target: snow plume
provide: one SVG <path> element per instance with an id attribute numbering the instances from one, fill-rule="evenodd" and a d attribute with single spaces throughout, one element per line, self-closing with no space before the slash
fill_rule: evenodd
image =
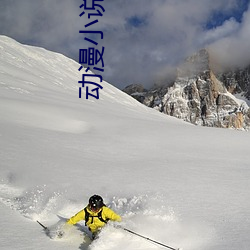
<path id="1" fill-rule="evenodd" d="M 160 195 L 142 195 L 125 198 L 107 197 L 108 202 L 107 206 L 118 212 L 123 218 L 122 227 L 123 227 L 146 237 L 150 236 L 153 240 L 166 242 L 173 246 L 182 245 L 188 250 L 204 247 L 207 241 L 211 240 L 213 236 L 213 230 L 200 222 L 187 221 L 181 219 L 181 215 L 176 214 L 173 208 L 166 206 L 165 196 Z M 66 218 L 83 208 L 82 203 L 65 200 L 64 194 L 60 193 L 51 193 L 46 185 L 34 188 L 31 190 L 23 192 L 19 189 L 6 184 L 0 184 L 0 199 L 2 203 L 29 219 L 34 220 L 45 221 L 49 227 L 48 236 L 53 239 L 57 240 L 57 232 L 63 228 Z M 97 241 L 90 245 L 90 240 L 82 233 L 89 234 L 82 221 L 79 228 L 80 232 L 74 228 L 70 228 L 64 235 L 63 240 L 80 244 L 81 249 L 106 249 L 117 249 L 119 246 L 123 249 L 152 249 L 158 245 L 135 235 L 125 231 L 121 228 L 116 228 L 114 223 L 109 223 L 106 228 L 102 230 Z M 56 214 L 62 214 L 67 217 L 57 217 Z M 126 242 L 126 247 L 123 243 Z"/>
<path id="2" fill-rule="evenodd" d="M 50 188 L 45 185 L 41 186 L 33 187 L 28 189 L 24 189 L 20 188 L 14 186 L 12 182 L 6 182 L 2 180 L 0 184 L 0 201 L 7 206 L 14 210 L 18 212 L 23 216 L 29 219 L 34 221 L 38 219 L 45 220 L 51 219 L 50 215 L 57 213 L 58 209 L 61 207 L 63 194 L 59 192 L 51 191 Z"/>

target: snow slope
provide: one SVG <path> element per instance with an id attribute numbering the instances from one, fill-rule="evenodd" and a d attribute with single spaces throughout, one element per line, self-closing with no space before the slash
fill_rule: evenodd
<path id="1" fill-rule="evenodd" d="M 99 238 L 92 245 L 84 233 L 84 224 L 70 228 L 63 239 L 50 239 L 36 222 L 38 220 L 53 228 L 59 220 L 58 215 L 68 218 L 84 207 L 87 203 L 89 196 L 96 193 L 102 195 L 107 205 L 113 209 L 123 217 L 122 226 L 172 247 L 180 247 L 186 250 L 209 250 L 216 249 L 225 250 L 250 250 L 250 200 L 250 183 L 249 148 L 250 136 L 248 132 L 197 127 L 167 116 L 144 106 L 106 82 L 103 82 L 99 100 L 78 98 L 78 82 L 81 77 L 77 63 L 61 55 L 39 48 L 22 45 L 7 37 L 0 35 L 0 210 L 2 215 L 1 222 L 0 249 L 47 249 L 134 250 L 141 249 L 146 250 L 163 249 L 157 245 L 109 225 L 102 232 Z"/>

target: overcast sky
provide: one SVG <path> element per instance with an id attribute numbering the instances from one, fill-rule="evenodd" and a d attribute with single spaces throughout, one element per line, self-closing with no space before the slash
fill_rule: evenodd
<path id="1" fill-rule="evenodd" d="M 185 58 L 201 48 L 211 47 L 219 60 L 225 63 L 250 63 L 250 15 L 249 0 L 107 0 L 95 2 L 103 6 L 105 13 L 98 6 L 97 9 L 104 13 L 102 17 L 92 17 L 88 19 L 87 12 L 80 17 L 83 9 L 78 7 L 84 2 L 81 0 L 0 0 L 0 34 L 9 36 L 22 43 L 39 46 L 61 53 L 78 61 L 79 49 L 85 49 L 90 47 L 105 48 L 103 56 L 104 64 L 104 70 L 102 74 L 105 80 L 120 88 L 132 83 L 141 83 L 148 87 L 160 79 L 166 78 L 168 72 Z M 90 37 L 98 43 L 98 47 L 83 39 L 91 36 L 87 34 L 79 34 L 79 30 L 94 30 L 103 31 L 104 36 L 102 40 L 99 34 Z M 98 22 L 87 28 L 83 27 L 88 23 L 98 18 Z M 92 0 L 87 0 L 88 4 L 92 4 Z"/>

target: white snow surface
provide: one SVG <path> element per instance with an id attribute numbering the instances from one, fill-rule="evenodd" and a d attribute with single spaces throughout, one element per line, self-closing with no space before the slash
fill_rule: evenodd
<path id="1" fill-rule="evenodd" d="M 0 36 L 0 204 L 1 220 L 0 249 L 8 250 L 19 249 L 31 249 L 134 250 L 141 249 L 145 250 L 164 249 L 163 247 L 108 224 L 102 231 L 98 239 L 91 243 L 84 233 L 86 229 L 83 222 L 66 230 L 62 239 L 48 237 L 36 221 L 37 219 L 53 230 L 56 226 L 65 224 L 58 216 L 68 218 L 86 206 L 90 196 L 94 194 L 102 195 L 106 204 L 123 217 L 122 226 L 142 235 L 172 247 L 187 250 L 250 250 L 250 159 L 249 152 L 250 136 L 249 132 L 193 126 L 144 106 L 108 83 L 103 81 L 99 101 L 92 97 L 86 101 L 83 92 L 82 99 L 78 98 L 78 81 L 81 80 L 82 72 L 78 72 L 79 64 L 59 54 L 40 48 L 22 45 L 8 37 Z"/>

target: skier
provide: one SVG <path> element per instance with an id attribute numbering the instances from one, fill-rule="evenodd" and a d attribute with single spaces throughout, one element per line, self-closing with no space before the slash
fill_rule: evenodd
<path id="1" fill-rule="evenodd" d="M 89 198 L 89 203 L 86 207 L 70 218 L 67 222 L 67 224 L 71 225 L 75 224 L 81 220 L 85 220 L 85 224 L 89 229 L 92 233 L 92 238 L 94 239 L 97 235 L 101 228 L 105 226 L 105 225 L 109 220 L 121 222 L 121 217 L 112 210 L 110 208 L 106 207 L 101 196 L 97 195 L 94 195 Z"/>

